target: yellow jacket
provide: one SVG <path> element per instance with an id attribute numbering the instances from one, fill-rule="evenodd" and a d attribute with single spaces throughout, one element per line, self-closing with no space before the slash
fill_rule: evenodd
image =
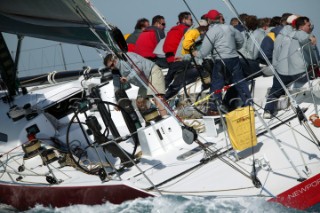
<path id="1" fill-rule="evenodd" d="M 128 33 L 124 35 L 125 40 L 127 40 L 127 38 L 132 34 Z"/>
<path id="2" fill-rule="evenodd" d="M 190 48 L 194 43 L 200 35 L 200 33 L 198 29 L 196 28 L 194 28 L 189 30 L 185 33 L 182 44 L 182 49 L 181 51 L 182 55 L 189 54 L 190 54 L 189 50 Z"/>

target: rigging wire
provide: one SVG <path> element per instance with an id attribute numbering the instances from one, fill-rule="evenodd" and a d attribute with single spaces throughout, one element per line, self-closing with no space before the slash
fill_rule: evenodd
<path id="1" fill-rule="evenodd" d="M 302 161 L 306 170 L 307 173 L 309 173 L 309 169 L 302 154 L 302 151 L 298 142 L 295 132 L 293 130 L 293 126 L 292 128 L 290 121 L 289 124 L 288 124 L 290 128 L 292 134 L 294 138 L 294 140 L 296 144 L 298 150 Z"/>
<path id="2" fill-rule="evenodd" d="M 223 60 L 223 59 L 220 54 L 217 50 L 210 38 L 208 36 L 206 32 L 204 35 L 208 40 L 210 43 L 212 48 L 213 48 L 215 55 L 216 53 L 218 57 L 221 61 L 221 63 L 222 63 L 225 70 L 226 72 L 226 66 Z M 190 12 L 193 16 L 194 18 L 197 22 L 198 24 L 199 22 L 197 18 L 186 1 L 187 0 L 183 0 L 183 1 Z M 212 53 L 212 58 L 213 56 L 213 51 Z"/>
<path id="3" fill-rule="evenodd" d="M 315 113 L 318 114 L 318 107 L 315 101 L 314 95 L 313 92 L 313 87 L 311 85 L 310 78 L 308 74 L 308 67 L 306 66 L 305 69 L 308 85 L 311 92 L 311 95 L 314 106 Z M 310 45 L 308 45 L 309 49 L 308 47 L 309 52 L 309 56 L 311 60 L 311 70 L 313 73 L 314 78 L 315 76 L 315 75 L 313 63 L 312 58 L 311 49 Z M 303 49 L 305 46 L 301 48 L 301 50 L 302 54 L 301 54 L 305 65 L 308 65 L 307 64 L 307 63 L 303 53 Z"/>
<path id="4" fill-rule="evenodd" d="M 251 175 L 252 181 L 255 187 L 257 188 L 261 188 L 262 185 L 260 181 L 257 176 L 256 163 L 254 150 L 253 139 L 253 128 L 251 124 L 253 119 L 254 119 L 254 115 L 252 119 L 252 117 L 250 111 L 251 106 L 254 112 L 255 110 L 253 106 L 254 105 L 250 106 L 249 107 L 249 111 L 250 129 L 251 144 L 251 148 L 252 162 L 252 170 Z"/>
<path id="5" fill-rule="evenodd" d="M 288 97 L 290 101 L 292 110 L 297 114 L 300 121 L 301 125 L 303 125 L 306 130 L 310 135 L 318 144 L 320 147 L 320 142 L 319 140 L 309 125 L 306 121 L 307 120 L 305 114 L 304 114 L 294 98 L 292 96 L 288 90 L 285 86 L 279 75 L 276 71 L 256 40 L 253 36 L 254 35 L 250 34 L 250 37 L 253 42 L 258 49 L 260 53 L 265 60 L 267 64 L 270 68 L 273 73 L 275 78 L 276 78 L 283 89 L 285 93 Z M 230 0 L 221 0 L 224 1 L 227 6 L 228 7 L 233 9 L 230 9 L 237 17 L 239 19 L 238 13 L 232 4 Z"/>
<path id="6" fill-rule="evenodd" d="M 21 52 L 27 52 L 37 50 L 42 50 L 42 49 L 55 47 L 61 45 L 58 43 L 50 45 L 34 48 L 32 48 L 21 50 Z M 17 52 L 12 50 L 11 53 L 13 54 Z"/>
<path id="7" fill-rule="evenodd" d="M 64 52 L 62 46 L 62 45 L 63 44 L 59 43 L 61 51 L 61 52 L 63 63 L 65 70 L 67 70 L 66 62 L 65 59 Z"/>
<path id="8" fill-rule="evenodd" d="M 294 111 L 298 115 L 300 115 L 299 118 L 304 117 L 303 122 L 304 126 L 309 134 L 313 136 L 315 140 L 319 142 L 311 129 L 305 121 L 305 116 L 299 107 L 296 102 L 292 97 L 278 75 L 265 55 L 259 46 L 257 42 L 254 37 L 250 35 L 251 38 L 255 44 L 259 49 L 260 52 L 266 60 L 267 63 L 273 72 L 275 77 L 277 78 L 285 92 L 288 96 L 290 100 L 293 107 Z M 265 126 L 269 133 L 272 137 L 281 150 L 288 160 L 294 170 L 295 170 L 299 177 L 299 179 L 302 179 L 302 177 L 298 170 L 296 168 L 287 154 L 282 148 L 275 136 L 271 131 L 264 121 L 259 113 L 256 113 Z M 239 17 L 235 9 L 229 0 L 228 1 L 226 4 L 230 9 L 233 13 L 234 12 L 237 17 Z M 222 92 L 230 87 L 229 85 L 226 89 L 225 87 L 219 91 L 215 91 L 209 95 L 212 95 L 218 92 Z M 185 2 L 187 1 L 183 0 L 184 1 L 187 6 L 188 4 Z M 236 83 L 234 83 L 230 85 L 232 86 Z M 188 6 L 188 7 L 190 11 L 190 7 Z M 240 82 L 235 82 L 238 83 Z"/>
<path id="9" fill-rule="evenodd" d="M 295 132 L 302 136 L 306 139 L 308 140 L 317 146 L 318 150 L 319 149 L 318 145 L 310 138 L 309 138 L 305 135 L 303 134 L 299 131 L 295 129 L 293 129 Z M 287 124 L 287 120 L 282 120 L 281 121 L 280 116 L 274 116 L 274 118 L 278 120 L 279 122 L 280 120 L 280 125 L 284 125 L 283 124 L 289 127 L 291 127 Z M 262 108 L 263 107 L 259 105 L 255 103 L 255 105 L 259 107 L 261 110 Z M 262 133 L 258 133 L 257 132 L 258 136 L 263 135 Z"/>
<path id="10" fill-rule="evenodd" d="M 258 71 L 254 73 L 253 73 L 237 82 L 235 82 L 229 85 L 226 85 L 221 91 L 219 90 L 214 91 L 206 96 L 202 99 L 199 100 L 192 105 L 197 105 L 204 101 L 207 101 L 210 97 L 211 95 L 216 94 L 223 92 L 224 92 L 229 89 L 229 88 L 234 86 L 244 81 L 247 81 L 262 72 L 263 72 L 263 69 L 262 69 Z M 303 74 L 298 78 L 284 86 L 288 87 L 294 83 L 298 81 L 306 76 L 306 74 Z M 281 59 L 279 62 L 288 58 L 299 51 L 300 51 L 300 48 L 297 49 L 297 50 L 292 53 L 292 54 L 287 57 Z M 269 94 L 270 95 L 271 95 L 283 89 L 283 88 L 278 90 L 273 93 Z M 292 94 L 291 95 L 292 97 Z"/>
<path id="11" fill-rule="evenodd" d="M 306 67 L 306 73 L 301 75 L 301 76 L 284 86 L 288 87 L 294 83 L 297 82 L 305 77 L 307 77 L 309 83 L 310 81 L 308 74 L 312 71 L 315 69 L 313 69 L 309 71 L 308 71 Z M 280 62 L 289 58 L 298 52 L 301 52 L 304 47 L 310 43 L 308 43 L 306 44 L 292 52 L 292 54 L 288 55 L 289 56 L 283 58 L 278 61 L 280 64 Z M 274 94 L 279 91 L 283 89 L 280 89 L 276 91 L 275 92 L 270 94 L 270 95 Z M 311 55 L 311 52 L 310 53 Z"/>
<path id="12" fill-rule="evenodd" d="M 221 56 L 215 47 L 213 43 L 206 33 L 205 36 L 208 39 L 219 58 L 220 58 L 223 65 L 226 70 L 226 66 Z M 249 175 L 249 177 L 253 182 L 256 187 L 261 187 L 261 183 L 256 176 L 251 175 L 251 178 Z M 220 120 L 221 120 L 224 127 L 224 129 L 226 140 L 226 144 L 227 142 L 227 137 L 226 133 L 227 129 L 226 125 L 224 121 L 220 110 L 218 106 L 217 110 L 218 109 L 220 116 Z M 186 1 L 187 0 L 183 0 L 183 1 L 192 15 L 194 16 L 195 20 L 199 23 L 198 19 L 197 18 L 194 14 L 190 7 Z M 234 166 L 229 164 L 229 162 L 225 161 L 224 162 L 221 158 L 220 160 L 222 161 L 233 168 L 233 169 L 238 170 L 241 174 L 241 170 L 240 172 L 237 167 Z M 206 101 L 210 99 L 211 95 L 215 94 L 214 92 L 208 95 L 203 99 L 201 99 Z M 228 89 L 230 87 L 225 87 L 219 90 L 219 92 L 223 92 L 224 90 L 224 88 Z M 243 79 L 235 83 L 238 83 L 242 82 L 246 80 L 246 78 Z M 200 103 L 200 101 L 198 101 L 191 105 L 196 106 L 198 105 L 195 103 Z M 246 176 L 248 175 L 244 174 L 242 175 Z M 256 75 L 256 73 L 253 74 Z M 234 82 L 233 85 L 235 84 Z"/>
<path id="13" fill-rule="evenodd" d="M 38 67 L 28 69 L 24 69 L 18 71 L 21 73 L 22 72 L 27 72 L 33 70 L 45 69 L 48 68 L 48 69 L 55 68 L 58 66 L 63 66 L 63 64 L 58 64 L 54 65 L 50 65 L 46 66 Z M 91 60 L 86 60 L 87 64 L 89 62 L 98 62 L 102 61 L 99 59 L 93 59 Z M 77 62 L 68 63 L 69 66 L 73 65 L 80 64 L 83 62 L 81 61 L 75 61 Z"/>
<path id="14" fill-rule="evenodd" d="M 136 75 L 137 73 L 138 77 L 141 77 L 139 78 L 137 79 L 140 79 L 142 84 L 144 84 L 144 86 L 148 86 L 145 84 L 148 82 L 144 81 L 146 79 L 140 78 L 142 77 L 138 75 L 140 74 L 137 72 Z M 167 106 L 164 107 L 169 108 Z M 162 103 L 163 105 L 163 102 L 159 102 Z M 171 113 L 172 113 L 172 112 L 170 109 Z M 178 118 L 175 116 L 174 116 L 174 117 Z M 137 71 L 136 69 L 135 71 Z M 185 3 L 186 3 L 186 2 L 185 1 Z M 140 72 L 141 72 L 141 71 L 140 70 Z M 180 120 L 180 122 L 181 122 L 181 121 Z"/>
<path id="15" fill-rule="evenodd" d="M 83 65 L 87 65 L 86 64 L 81 51 L 79 45 L 77 45 L 77 48 L 81 58 Z"/>
<path id="16" fill-rule="evenodd" d="M 223 92 L 230 88 L 230 86 L 233 86 L 242 82 L 245 81 L 248 77 L 245 78 L 228 86 L 226 86 L 221 89 L 217 91 L 215 91 L 206 96 L 203 100 L 207 101 L 208 100 L 209 100 L 212 95 L 215 94 Z M 253 162 L 254 167 L 253 169 L 253 173 L 249 178 L 252 180 L 255 187 L 259 188 L 261 187 L 261 183 L 256 176 L 255 167 L 254 163 Z M 209 41 L 211 43 L 212 47 L 215 51 L 215 52 L 221 60 L 221 62 L 223 65 L 224 69 L 227 69 L 222 57 L 221 56 L 215 47 L 213 43 L 206 33 L 205 36 Z M 226 139 L 226 143 L 228 143 L 227 141 L 227 137 L 228 138 L 226 133 L 227 129 L 227 127 L 222 116 L 222 113 L 219 107 L 217 107 L 218 110 L 220 115 L 220 119 L 223 125 Z M 186 1 L 187 0 L 183 0 L 183 1 L 187 7 L 190 12 L 198 22 L 197 18 L 196 17 L 190 7 Z M 238 168 L 234 167 L 235 166 L 228 164 L 230 163 L 221 159 L 219 159 L 236 170 L 238 170 Z M 191 105 L 193 106 L 197 106 L 197 104 L 201 102 L 201 100 Z M 257 73 L 255 73 L 251 75 L 257 75 Z M 217 102 L 216 104 L 218 106 L 219 106 Z M 246 174 L 242 174 L 245 176 L 246 176 Z M 240 171 L 239 171 L 240 173 L 242 172 Z"/>

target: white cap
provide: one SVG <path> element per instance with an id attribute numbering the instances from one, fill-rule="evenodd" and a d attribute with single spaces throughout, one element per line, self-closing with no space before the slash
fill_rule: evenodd
<path id="1" fill-rule="evenodd" d="M 288 20 L 286 20 L 288 24 L 292 24 L 293 21 L 299 17 L 300 16 L 295 15 L 291 15 L 286 19 Z"/>
<path id="2" fill-rule="evenodd" d="M 206 20 L 202 19 L 200 19 L 199 22 L 199 26 L 207 26 L 208 24 Z"/>

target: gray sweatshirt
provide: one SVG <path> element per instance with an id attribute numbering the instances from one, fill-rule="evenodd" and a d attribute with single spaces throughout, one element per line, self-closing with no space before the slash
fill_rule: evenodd
<path id="1" fill-rule="evenodd" d="M 131 58 L 127 60 L 129 61 L 129 63 L 122 60 L 118 60 L 118 63 L 116 64 L 116 68 L 118 68 L 122 76 L 127 78 L 128 82 L 138 87 L 142 87 L 143 86 L 140 81 L 136 78 L 136 72 L 133 65 L 132 64 L 131 60 L 132 60 L 134 64 L 138 67 L 141 72 L 143 72 L 146 77 L 149 78 L 152 69 L 155 64 L 155 63 L 137 54 L 132 52 L 128 52 L 127 55 Z"/>
<path id="2" fill-rule="evenodd" d="M 248 53 L 249 53 L 248 59 L 256 60 L 258 57 L 259 51 L 259 47 L 256 46 L 254 41 L 250 38 L 249 37 L 247 44 Z M 262 41 L 266 35 L 266 32 L 261 28 L 257 28 L 259 29 L 254 30 L 252 35 L 253 37 L 257 42 L 259 46 L 261 45 Z"/>
<path id="3" fill-rule="evenodd" d="M 204 58 L 213 52 L 214 59 L 220 59 L 216 52 L 218 52 L 222 59 L 233 58 L 239 56 L 237 50 L 241 48 L 244 42 L 243 35 L 236 29 L 230 25 L 222 24 L 213 24 L 215 25 L 210 25 L 205 37 L 204 38 L 203 42 L 199 51 L 198 57 Z"/>
<path id="4" fill-rule="evenodd" d="M 281 48 L 279 54 L 278 63 L 274 65 L 278 73 L 282 75 L 294 75 L 304 73 L 313 60 L 314 63 L 316 60 L 315 54 L 316 45 L 311 45 L 310 38 L 310 34 L 307 33 L 301 30 L 294 30 L 289 34 L 285 37 L 283 39 L 281 43 Z"/>
<path id="5" fill-rule="evenodd" d="M 283 42 L 284 38 L 288 37 L 288 36 L 293 30 L 292 26 L 290 25 L 285 25 L 279 33 L 276 38 L 274 42 L 274 47 L 272 59 L 273 66 L 277 69 L 282 66 L 286 66 L 287 64 L 287 62 L 283 62 L 279 61 L 280 59 L 280 54 L 283 44 Z M 280 63 L 283 63 L 283 65 L 280 65 Z M 289 67 L 285 68 L 287 70 L 288 68 Z"/>
<path id="6" fill-rule="evenodd" d="M 250 39 L 250 33 L 251 35 L 252 31 L 249 32 L 245 30 L 241 32 L 242 35 L 244 39 L 244 42 L 242 48 L 238 50 L 245 58 L 249 58 L 251 57 L 249 52 L 248 49 L 248 42 Z"/>

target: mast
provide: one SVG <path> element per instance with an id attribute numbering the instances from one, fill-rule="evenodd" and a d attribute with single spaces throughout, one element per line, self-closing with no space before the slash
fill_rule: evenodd
<path id="1" fill-rule="evenodd" d="M 10 52 L 2 34 L 1 32 L 0 34 L 0 71 L 1 77 L 3 80 L 6 86 L 8 91 L 8 95 L 11 97 L 15 95 L 16 95 L 16 91 L 18 90 L 18 86 L 16 78 L 17 65 L 13 60 L 10 54 Z M 17 60 L 19 57 L 19 53 L 21 45 L 21 37 L 17 37 L 19 38 L 17 49 Z"/>

